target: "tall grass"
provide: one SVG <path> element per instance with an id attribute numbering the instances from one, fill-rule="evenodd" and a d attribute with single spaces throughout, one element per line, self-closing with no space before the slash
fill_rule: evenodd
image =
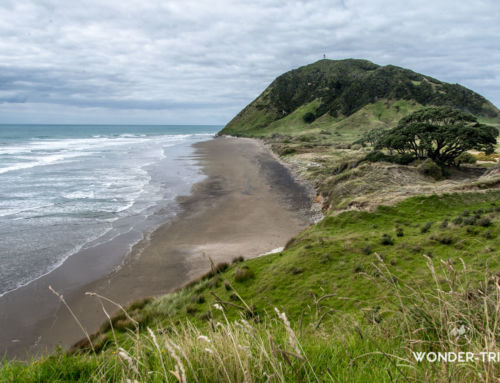
<path id="1" fill-rule="evenodd" d="M 259 314 L 245 309 L 238 320 L 229 320 L 226 315 L 226 302 L 221 301 L 211 306 L 211 313 L 206 326 L 196 326 L 187 320 L 179 324 L 155 326 L 140 332 L 138 323 L 124 336 L 117 336 L 110 317 L 111 343 L 98 354 L 85 351 L 71 356 L 61 352 L 24 365 L 5 361 L 0 370 L 0 382 L 69 381 L 106 382 L 350 382 L 499 382 L 500 363 L 490 363 L 477 360 L 468 363 L 418 362 L 413 353 L 422 351 L 459 352 L 498 352 L 500 311 L 500 277 L 486 268 L 483 281 L 478 284 L 469 280 L 470 272 L 464 263 L 438 262 L 427 257 L 428 277 L 432 284 L 415 286 L 410 283 L 403 283 L 378 255 L 374 265 L 378 276 L 363 274 L 368 278 L 390 290 L 392 299 L 383 309 L 366 307 L 359 301 L 359 313 L 347 314 L 336 311 L 324 303 L 328 300 L 350 299 L 332 294 L 314 296 L 310 306 L 303 309 L 309 320 L 290 321 L 285 312 L 276 307 Z M 241 306 L 249 308 L 244 301 Z"/>
<path id="2" fill-rule="evenodd" d="M 500 335 L 499 327 L 500 315 L 500 273 L 492 273 L 486 264 L 483 281 L 477 285 L 468 278 L 471 274 L 463 260 L 456 266 L 452 261 L 439 261 L 439 267 L 426 255 L 427 265 L 433 286 L 413 286 L 408 283 L 402 283 L 389 269 L 381 257 L 377 256 L 379 261 L 376 266 L 384 282 L 393 293 L 395 314 L 392 319 L 399 320 L 398 333 L 403 342 L 401 346 L 407 355 L 403 365 L 411 381 L 432 382 L 500 382 L 500 370 L 499 349 Z M 418 362 L 415 357 L 415 352 L 472 353 L 479 358 L 464 363 L 454 362 L 430 362 L 426 360 Z M 482 361 L 481 353 L 497 353 L 497 362 Z"/>

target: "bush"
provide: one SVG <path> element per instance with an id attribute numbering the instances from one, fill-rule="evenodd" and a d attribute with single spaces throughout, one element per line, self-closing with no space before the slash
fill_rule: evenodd
<path id="1" fill-rule="evenodd" d="M 449 235 L 443 235 L 445 234 L 437 236 L 432 236 L 431 239 L 436 241 L 442 244 L 447 245 L 451 244 L 454 242 L 454 238 Z"/>
<path id="2" fill-rule="evenodd" d="M 464 217 L 463 224 L 466 225 L 475 225 L 477 220 L 476 217 L 466 217 L 465 219 Z"/>
<path id="3" fill-rule="evenodd" d="M 372 151 L 365 156 L 362 161 L 375 162 L 393 162 L 394 158 L 391 156 L 387 155 L 382 152 L 378 151 Z"/>
<path id="4" fill-rule="evenodd" d="M 205 303 L 205 297 L 202 295 L 198 295 L 200 296 L 195 296 L 193 299 L 193 303 L 201 304 Z"/>
<path id="5" fill-rule="evenodd" d="M 430 229 L 432 225 L 432 222 L 426 222 L 424 226 L 421 229 L 421 233 L 427 233 Z"/>
<path id="6" fill-rule="evenodd" d="M 398 164 L 403 165 L 407 165 L 411 163 L 415 160 L 415 158 L 412 154 L 408 153 L 405 153 L 401 155 L 394 156 L 393 161 Z"/>
<path id="7" fill-rule="evenodd" d="M 359 144 L 355 144 L 351 145 L 351 150 L 359 150 L 363 147 Z"/>
<path id="8" fill-rule="evenodd" d="M 359 273 L 363 271 L 363 267 L 360 265 L 356 265 L 354 268 L 354 273 Z"/>
<path id="9" fill-rule="evenodd" d="M 483 217 L 477 221 L 477 225 L 484 227 L 488 227 L 492 225 L 492 223 L 490 219 L 486 217 Z"/>
<path id="10" fill-rule="evenodd" d="M 307 112 L 303 117 L 304 122 L 308 123 L 312 123 L 316 118 L 316 116 L 311 112 Z"/>
<path id="11" fill-rule="evenodd" d="M 373 246 L 370 244 L 366 246 L 362 249 L 363 254 L 368 255 L 372 253 L 373 251 Z"/>
<path id="12" fill-rule="evenodd" d="M 220 273 L 226 270 L 229 266 L 229 264 L 225 262 L 221 262 L 223 263 L 219 263 L 215 266 L 215 270 L 214 270 L 216 274 Z"/>
<path id="13" fill-rule="evenodd" d="M 395 243 L 390 235 L 385 233 L 382 237 L 381 242 L 382 245 L 392 245 Z"/>
<path id="14" fill-rule="evenodd" d="M 235 271 L 234 278 L 235 282 L 243 282 L 253 278 L 254 276 L 254 274 L 252 270 L 248 268 L 239 268 Z"/>
<path id="15" fill-rule="evenodd" d="M 418 170 L 421 174 L 432 177 L 433 178 L 437 180 L 442 178 L 443 176 L 443 172 L 441 168 L 435 162 L 430 159 L 426 159 L 423 163 L 419 165 Z"/>
<path id="16" fill-rule="evenodd" d="M 397 237 L 402 237 L 404 236 L 404 232 L 402 228 L 398 228 L 397 227 L 396 232 Z"/>
<path id="17" fill-rule="evenodd" d="M 189 314 L 195 314 L 197 312 L 197 308 L 195 306 L 189 305 L 187 306 L 186 307 L 186 313 Z"/>
<path id="18" fill-rule="evenodd" d="M 283 156 L 292 154 L 296 153 L 296 149 L 295 149 L 291 147 L 286 147 L 279 152 L 280 156 Z"/>
<path id="19" fill-rule="evenodd" d="M 244 261 L 244 257 L 242 256 L 238 256 L 234 258 L 233 257 L 232 262 L 233 264 L 242 262 Z"/>
<path id="20" fill-rule="evenodd" d="M 457 165 L 459 166 L 462 164 L 475 164 L 476 162 L 476 157 L 475 157 L 471 154 L 467 152 L 465 152 L 461 154 L 455 159 Z"/>

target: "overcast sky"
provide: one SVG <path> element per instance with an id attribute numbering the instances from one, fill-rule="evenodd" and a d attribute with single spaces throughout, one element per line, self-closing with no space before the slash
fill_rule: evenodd
<path id="1" fill-rule="evenodd" d="M 498 0 L 451 1 L 441 0 L 313 0 L 305 1 L 271 0 L 236 1 L 214 0 L 209 1 L 135 0 L 0 0 L 0 123 L 87 123 L 224 124 L 259 94 L 277 76 L 286 71 L 321 59 L 324 53 L 329 59 L 364 58 L 383 65 L 394 64 L 452 83 L 459 83 L 476 91 L 500 107 L 500 4 Z"/>

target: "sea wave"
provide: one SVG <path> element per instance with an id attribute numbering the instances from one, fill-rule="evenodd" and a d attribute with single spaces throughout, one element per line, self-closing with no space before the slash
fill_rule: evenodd
<path id="1" fill-rule="evenodd" d="M 150 230 L 152 223 L 157 221 L 180 193 L 187 193 L 199 173 L 194 162 L 185 155 L 191 144 L 214 135 L 210 133 L 191 133 L 172 135 L 123 134 L 114 136 L 100 133 L 88 137 L 66 138 L 37 138 L 16 142 L 0 143 L 0 239 L 0 261 L 3 267 L 0 271 L 0 296 L 11 290 L 19 288 L 59 267 L 68 258 L 93 242 L 101 243 L 110 240 L 129 230 L 140 221 L 144 222 L 139 230 Z"/>

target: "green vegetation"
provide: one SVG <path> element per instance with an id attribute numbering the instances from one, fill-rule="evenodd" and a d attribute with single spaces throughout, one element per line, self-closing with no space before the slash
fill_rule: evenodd
<path id="1" fill-rule="evenodd" d="M 299 111 L 300 121 L 295 126 L 302 128 L 313 121 L 302 120 L 306 113 L 314 114 L 317 126 L 333 128 L 333 125 L 369 107 L 371 124 L 383 123 L 393 127 L 401 117 L 407 114 L 413 108 L 417 109 L 423 106 L 447 106 L 470 112 L 490 121 L 498 123 L 499 111 L 483 97 L 457 84 L 448 84 L 424 75 L 419 74 L 406 69 L 393 66 L 380 66 L 365 60 L 323 60 L 288 72 L 275 79 L 263 93 L 243 110 L 222 130 L 222 134 L 254 136 L 267 136 L 275 133 L 294 134 L 294 124 L 290 124 L 290 118 L 296 121 L 294 114 Z M 367 124 L 365 123 L 350 124 L 351 127 L 357 128 Z M 394 119 L 389 118 L 392 113 L 402 114 Z M 394 111 L 387 103 L 396 103 Z M 308 110 L 300 110 L 307 106 Z"/>
<path id="2" fill-rule="evenodd" d="M 382 133 L 378 131 L 367 135 L 368 138 L 378 134 L 379 138 L 375 140 L 375 148 L 385 148 L 396 151 L 401 155 L 410 154 L 416 159 L 430 159 L 435 162 L 444 165 L 457 165 L 457 158 L 472 149 L 482 151 L 487 155 L 494 152 L 497 141 L 498 131 L 495 127 L 479 124 L 475 116 L 456 110 L 441 107 L 427 108 L 415 112 L 403 118 L 396 127 Z"/>
<path id="3" fill-rule="evenodd" d="M 417 362 L 411 352 L 430 351 L 495 351 L 500 291 L 498 276 L 491 272 L 500 268 L 500 260 L 494 255 L 500 245 L 500 191 L 410 198 L 392 207 L 380 207 L 372 212 L 352 211 L 329 217 L 305 231 L 291 242 L 283 252 L 215 268 L 209 276 L 176 293 L 137 304 L 113 318 L 112 322 L 121 326 L 103 326 L 102 332 L 91 337 L 96 355 L 82 342 L 80 350 L 70 356 L 61 352 L 26 364 L 5 361 L 0 372 L 0 381 L 30 382 L 39 381 L 120 381 L 169 382 L 186 381 L 213 382 L 217 381 L 286 382 L 336 382 L 387 381 L 478 382 L 499 375 L 498 364 L 485 364 L 477 360 L 469 364 Z M 253 277 L 236 282 L 238 270 L 253 271 Z M 477 218 L 475 225 L 453 222 L 463 216 Z M 404 228 L 404 236 L 398 236 L 399 228 Z M 392 243 L 384 243 L 383 238 L 390 238 Z"/>

